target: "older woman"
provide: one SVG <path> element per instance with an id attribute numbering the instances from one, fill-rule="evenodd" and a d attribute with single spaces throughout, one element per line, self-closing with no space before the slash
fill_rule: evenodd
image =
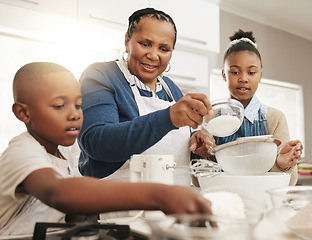
<path id="1" fill-rule="evenodd" d="M 190 146 L 191 128 L 197 128 L 202 122 L 204 116 L 210 113 L 211 105 L 207 97 L 202 94 L 188 94 L 184 97 L 180 90 L 169 78 L 162 75 L 165 70 L 170 67 L 170 61 L 176 41 L 176 27 L 171 17 L 165 13 L 151 8 L 135 11 L 129 18 L 128 30 L 125 36 L 125 44 L 126 50 L 122 59 L 116 61 L 100 63 L 94 63 L 85 70 L 80 79 L 83 99 L 84 122 L 82 130 L 78 140 L 82 151 L 79 160 L 79 167 L 82 174 L 101 178 L 109 176 L 110 179 L 129 180 L 129 159 L 134 154 L 173 154 L 178 165 L 189 165 L 191 151 L 204 157 L 209 153 L 207 132 L 198 132 L 193 135 Z M 183 173 L 175 177 L 175 183 L 184 185 L 190 183 Z"/>

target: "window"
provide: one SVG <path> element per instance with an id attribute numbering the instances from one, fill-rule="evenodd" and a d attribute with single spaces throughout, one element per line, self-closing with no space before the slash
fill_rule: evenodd
<path id="1" fill-rule="evenodd" d="M 293 84 L 269 79 L 262 78 L 261 82 L 256 93 L 256 94 L 262 103 L 280 110 L 285 114 L 288 124 L 291 139 L 300 139 L 304 146 L 304 117 L 303 96 L 302 85 Z M 223 98 L 228 98 L 229 96 L 227 85 L 227 83 L 223 81 L 221 70 L 214 69 L 210 76 L 210 99 L 213 100 Z M 304 152 L 302 156 L 304 158 Z"/>

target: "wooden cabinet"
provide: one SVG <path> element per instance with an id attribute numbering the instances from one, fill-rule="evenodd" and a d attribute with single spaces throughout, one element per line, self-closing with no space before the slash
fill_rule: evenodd
<path id="1" fill-rule="evenodd" d="M 43 12 L 49 12 L 51 13 L 64 15 L 72 17 L 76 17 L 77 7 L 77 0 L 0 0 L 1 3 L 3 3 L 14 6 L 28 9 Z"/>
<path id="2" fill-rule="evenodd" d="M 151 6 L 157 9 L 164 11 L 172 17 L 177 27 L 178 38 L 177 43 L 177 48 L 188 50 L 202 54 L 218 53 L 219 51 L 219 13 L 219 8 L 216 4 L 212 3 L 207 0 L 181 0 L 177 1 L 159 0 L 151 0 Z"/>
<path id="3" fill-rule="evenodd" d="M 78 11 L 78 19 L 81 19 L 91 21 L 96 24 L 102 24 L 116 28 L 117 28 L 125 32 L 127 28 L 128 22 L 128 18 L 133 12 L 137 10 L 148 6 L 148 0 L 118 0 L 120 1 L 112 0 L 79 0 Z"/>

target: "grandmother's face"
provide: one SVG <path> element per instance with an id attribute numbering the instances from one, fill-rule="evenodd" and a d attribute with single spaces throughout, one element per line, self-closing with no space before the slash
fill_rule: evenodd
<path id="1" fill-rule="evenodd" d="M 156 87 L 157 77 L 165 71 L 171 58 L 174 45 L 175 34 L 173 25 L 171 23 L 153 18 L 149 16 L 141 17 L 141 21 L 137 24 L 136 29 L 129 40 L 126 34 L 125 44 L 128 55 L 128 65 L 129 71 L 145 84 L 153 90 Z"/>

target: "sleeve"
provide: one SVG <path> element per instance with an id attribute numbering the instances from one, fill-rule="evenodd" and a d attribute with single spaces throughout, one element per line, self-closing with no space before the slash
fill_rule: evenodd
<path id="1" fill-rule="evenodd" d="M 49 163 L 48 156 L 45 149 L 37 142 L 31 137 L 27 137 L 25 142 L 25 136 L 22 138 L 18 137 L 13 139 L 9 144 L 8 148 L 4 151 L 1 157 L 0 164 L 0 188 L 3 195 L 8 196 L 14 199 L 18 198 L 19 193 L 16 192 L 18 185 L 22 183 L 26 178 L 29 175 L 33 172 L 39 169 L 46 168 L 53 168 L 52 164 Z"/>
<path id="2" fill-rule="evenodd" d="M 78 138 L 79 143 L 84 152 L 91 158 L 96 160 L 108 162 L 122 162 L 130 158 L 131 155 L 141 153 L 159 141 L 171 130 L 176 129 L 171 121 L 169 108 L 157 111 L 143 116 L 139 116 L 138 109 L 131 90 L 128 83 L 119 69 L 116 63 L 107 67 L 103 65 L 91 65 L 83 74 L 80 80 L 81 84 L 83 102 L 82 106 L 84 114 L 84 121 L 81 133 Z"/>
<path id="3" fill-rule="evenodd" d="M 281 145 L 279 146 L 279 150 L 281 146 L 282 145 L 290 140 L 290 138 L 288 126 L 286 118 L 283 112 L 280 111 L 274 108 L 272 108 L 270 107 L 267 114 L 266 118 L 268 123 L 269 133 L 271 135 L 273 135 L 273 137 L 281 141 Z"/>
<path id="4" fill-rule="evenodd" d="M 279 147 L 278 148 L 278 153 L 281 148 L 281 146 L 290 140 L 289 131 L 285 115 L 280 111 L 274 108 L 270 107 L 267 114 L 267 119 L 269 131 L 269 135 L 273 135 L 273 137 L 281 141 L 281 143 Z M 292 186 L 296 184 L 298 179 L 298 170 L 297 166 L 295 166 L 284 172 L 287 173 L 291 173 L 291 177 L 289 185 Z M 273 166 L 270 171 L 273 172 L 282 172 L 277 168 L 276 163 Z"/>

